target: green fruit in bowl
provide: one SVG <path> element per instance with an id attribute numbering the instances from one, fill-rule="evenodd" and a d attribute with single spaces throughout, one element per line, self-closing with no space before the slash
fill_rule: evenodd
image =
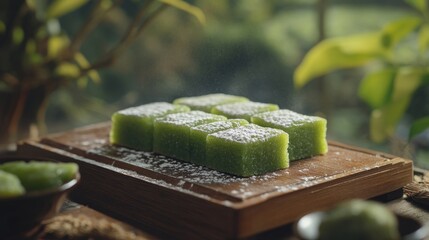
<path id="1" fill-rule="evenodd" d="M 20 180 L 14 175 L 0 170 L 0 198 L 6 198 L 19 196 L 24 194 L 25 193 L 25 189 L 24 188 L 21 184 Z"/>
<path id="2" fill-rule="evenodd" d="M 356 200 L 350 200 L 339 204 L 334 208 L 327 212 L 326 216 L 323 218 L 319 228 L 319 240 L 325 240 L 347 239 L 350 240 L 395 240 L 400 239 L 397 220 L 394 214 L 382 204 L 372 201 Z"/>
<path id="3" fill-rule="evenodd" d="M 67 182 L 73 179 L 76 175 L 78 171 L 78 165 L 74 163 L 58 163 L 50 162 L 32 161 L 28 162 L 22 161 L 16 161 L 5 163 L 0 165 L 0 170 L 10 173 L 18 177 L 21 183 L 24 187 L 27 192 L 50 189 L 53 188 L 58 187 Z"/>

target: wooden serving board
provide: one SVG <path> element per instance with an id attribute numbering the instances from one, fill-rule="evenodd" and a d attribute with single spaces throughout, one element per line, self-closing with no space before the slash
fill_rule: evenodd
<path id="1" fill-rule="evenodd" d="M 54 158 L 61 161 L 73 161 L 80 165 L 82 180 L 75 197 L 82 203 L 138 226 L 149 226 L 158 231 L 177 238 L 209 238 L 218 239 L 247 237 L 294 221 L 306 213 L 329 207 L 342 200 L 350 198 L 369 198 L 397 190 L 413 180 L 412 161 L 385 154 L 357 148 L 330 141 L 328 154 L 292 162 L 289 168 L 260 176 L 240 178 L 152 153 L 135 151 L 125 148 L 110 145 L 108 139 L 110 124 L 104 123 L 49 136 L 38 141 L 27 141 L 20 144 L 18 148 L 19 153 L 33 156 Z"/>

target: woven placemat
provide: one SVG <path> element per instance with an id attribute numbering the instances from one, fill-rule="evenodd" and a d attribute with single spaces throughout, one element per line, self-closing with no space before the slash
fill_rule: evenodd
<path id="1" fill-rule="evenodd" d="M 79 207 L 66 211 L 65 211 L 43 222 L 36 239 L 41 240 L 137 240 L 156 239 L 156 238 L 133 227 L 86 207 Z"/>
<path id="2" fill-rule="evenodd" d="M 407 200 L 410 200 L 416 203 L 425 208 L 429 208 L 429 172 L 424 170 L 420 170 L 415 172 L 414 178 L 413 182 L 409 184 L 404 187 L 404 193 L 406 197 Z"/>

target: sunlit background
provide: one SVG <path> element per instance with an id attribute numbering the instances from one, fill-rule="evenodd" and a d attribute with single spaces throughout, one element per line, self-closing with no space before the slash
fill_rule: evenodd
<path id="1" fill-rule="evenodd" d="M 416 10 L 401 0 L 358 1 L 348 0 L 196 0 L 187 2 L 200 8 L 205 13 L 206 23 L 202 24 L 191 14 L 171 7 L 159 14 L 142 33 L 115 62 L 111 67 L 99 69 L 100 82 L 80 80 L 68 83 L 51 94 L 47 107 L 46 122 L 47 132 L 56 132 L 109 120 L 112 113 L 123 108 L 156 101 L 171 101 L 178 97 L 220 92 L 245 96 L 254 101 L 274 103 L 301 113 L 326 117 L 328 121 L 328 139 L 390 153 L 415 160 L 419 167 L 429 168 L 429 135 L 427 131 L 408 142 L 408 133 L 412 120 L 429 115 L 429 90 L 427 86 L 418 89 L 413 95 L 406 113 L 395 130 L 395 134 L 384 141 L 376 143 L 370 139 L 369 124 L 371 108 L 358 97 L 358 89 L 361 80 L 372 67 L 370 63 L 364 67 L 345 69 L 329 73 L 322 78 L 311 81 L 300 89 L 294 88 L 294 72 L 306 54 L 318 41 L 328 38 L 378 31 L 388 23 L 405 16 L 416 14 Z M 121 7 L 109 12 L 102 23 L 90 34 L 82 46 L 81 51 L 91 63 L 119 41 L 137 12 L 136 1 L 124 1 Z M 89 3 L 59 18 L 61 30 L 71 37 L 76 33 L 93 7 Z M 407 59 L 415 44 L 411 40 L 401 46 L 401 58 Z"/>

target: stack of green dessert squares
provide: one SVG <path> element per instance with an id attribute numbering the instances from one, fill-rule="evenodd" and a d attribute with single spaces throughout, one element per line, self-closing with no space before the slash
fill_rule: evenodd
<path id="1" fill-rule="evenodd" d="M 139 150 L 149 151 L 211 168 L 223 172 L 244 177 L 258 175 L 289 167 L 289 161 L 306 158 L 317 155 L 325 154 L 328 150 L 326 139 L 326 120 L 319 117 L 307 116 L 283 109 L 279 110 L 279 106 L 275 104 L 252 102 L 244 97 L 222 94 L 211 94 L 203 96 L 178 98 L 172 103 L 153 103 L 123 110 L 116 113 L 112 116 L 112 128 L 110 137 L 111 143 Z"/>

